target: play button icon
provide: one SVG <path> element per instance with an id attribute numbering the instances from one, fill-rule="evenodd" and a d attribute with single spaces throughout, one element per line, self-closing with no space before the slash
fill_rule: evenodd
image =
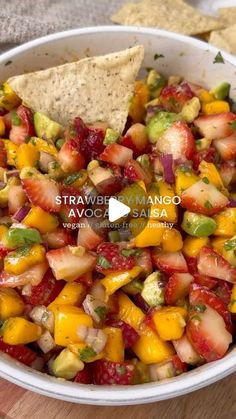
<path id="1" fill-rule="evenodd" d="M 109 200 L 108 213 L 109 222 L 113 223 L 122 217 L 123 217 L 129 214 L 131 210 L 129 206 L 126 205 L 114 198 L 110 198 Z"/>

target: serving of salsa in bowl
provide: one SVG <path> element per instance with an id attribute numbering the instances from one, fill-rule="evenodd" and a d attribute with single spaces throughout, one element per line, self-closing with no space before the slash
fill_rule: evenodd
<path id="1" fill-rule="evenodd" d="M 0 126 L 0 244 L 1 265 L 0 282 L 0 375 L 16 384 L 49 396 L 79 403 L 113 405 L 146 403 L 173 397 L 203 387 L 235 371 L 236 274 L 236 151 L 235 58 L 195 39 L 158 30 L 107 27 L 75 30 L 42 38 L 12 50 L 1 57 Z"/>

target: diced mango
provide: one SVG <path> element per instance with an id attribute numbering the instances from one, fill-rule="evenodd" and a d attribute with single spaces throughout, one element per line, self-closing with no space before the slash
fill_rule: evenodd
<path id="1" fill-rule="evenodd" d="M 88 363 L 93 362 L 97 360 L 101 359 L 104 357 L 104 353 L 103 351 L 97 354 L 94 354 L 94 352 L 92 348 L 85 343 L 77 343 L 75 344 L 70 344 L 68 345 L 68 349 L 76 355 L 80 357 L 82 361 Z"/>
<path id="2" fill-rule="evenodd" d="M 73 343 L 77 343 L 82 342 L 78 335 L 78 327 L 81 326 L 93 327 L 93 322 L 92 318 L 88 315 L 80 308 L 68 305 L 56 305 L 50 308 L 54 312 L 55 319 L 54 340 L 57 345 L 66 346 Z"/>
<path id="3" fill-rule="evenodd" d="M 147 85 L 144 81 L 140 80 L 137 80 L 135 84 L 134 94 L 130 104 L 129 115 L 135 123 L 136 122 L 142 122 L 144 118 L 146 112 L 145 105 L 150 99 L 150 95 L 148 86 Z"/>
<path id="4" fill-rule="evenodd" d="M 130 282 L 140 274 L 142 270 L 142 268 L 138 266 L 136 266 L 130 270 L 126 271 L 119 271 L 111 273 L 105 276 L 100 282 L 105 288 L 105 291 L 107 299 L 111 295 L 115 292 L 120 288 L 124 286 Z"/>
<path id="5" fill-rule="evenodd" d="M 38 152 L 44 152 L 49 154 L 55 157 L 57 157 L 58 153 L 58 151 L 55 146 L 51 143 L 49 143 L 49 142 L 37 137 L 32 137 L 29 144 L 30 144 L 36 148 Z"/>
<path id="6" fill-rule="evenodd" d="M 161 338 L 148 327 L 144 327 L 140 336 L 139 340 L 133 345 L 132 349 L 139 359 L 146 364 L 158 363 L 166 360 L 170 358 L 175 352 L 171 344 L 160 339 Z"/>
<path id="7" fill-rule="evenodd" d="M 39 207 L 34 207 L 34 206 L 30 209 L 29 213 L 26 216 L 23 221 L 24 224 L 30 227 L 33 227 L 39 230 L 41 234 L 51 233 L 51 232 L 55 231 L 59 224 L 57 217 L 45 211 Z"/>
<path id="8" fill-rule="evenodd" d="M 185 321 L 187 317 L 187 311 L 182 307 L 164 307 L 154 312 L 152 318 L 159 336 L 165 341 L 180 339 L 184 332 L 185 327 L 186 323 Z"/>
<path id="9" fill-rule="evenodd" d="M 134 240 L 135 247 L 142 248 L 152 246 L 158 246 L 161 242 L 162 237 L 164 229 L 164 224 L 160 222 L 156 219 L 157 220 L 151 219 L 147 220 L 143 218 L 134 218 L 130 220 L 130 227 L 131 231 L 135 237 Z"/>
<path id="10" fill-rule="evenodd" d="M 36 264 L 41 263 L 45 261 L 45 248 L 39 244 L 34 245 L 21 247 L 16 250 L 12 252 L 8 253 L 4 260 L 4 270 L 8 273 L 18 275 L 24 272 L 32 266 Z"/>
<path id="11" fill-rule="evenodd" d="M 55 305 L 64 305 L 62 304 L 76 306 L 82 305 L 81 304 L 85 297 L 86 293 L 86 289 L 84 285 L 78 282 L 68 282 L 56 298 L 48 307 L 48 309 Z"/>
<path id="12" fill-rule="evenodd" d="M 38 340 L 41 335 L 42 331 L 41 327 L 32 322 L 27 320 L 22 317 L 11 317 L 4 323 L 2 335 L 3 335 L 3 341 L 9 345 L 13 345 L 26 344 Z"/>
<path id="13" fill-rule="evenodd" d="M 20 170 L 24 168 L 25 167 L 36 167 L 39 159 L 39 152 L 36 147 L 35 147 L 30 143 L 27 144 L 25 143 L 19 146 L 17 150 L 16 157 L 16 167 Z"/>
<path id="14" fill-rule="evenodd" d="M 234 284 L 231 292 L 231 297 L 229 309 L 231 313 L 236 313 L 236 284 Z"/>
<path id="15" fill-rule="evenodd" d="M 158 181 L 153 183 L 149 191 L 149 195 L 154 202 L 156 198 L 156 203 L 151 204 L 150 213 L 150 219 L 159 220 L 159 221 L 176 222 L 177 220 L 177 206 L 173 202 L 169 202 L 175 195 L 173 188 L 167 183 L 162 181 Z M 166 203 L 158 203 L 159 196 L 162 200 L 166 200 Z M 161 215 L 157 216 L 157 214 L 158 213 Z M 164 214 L 163 210 L 166 212 Z"/>
<path id="16" fill-rule="evenodd" d="M 228 102 L 227 101 L 219 100 L 215 100 L 209 103 L 204 103 L 202 106 L 202 112 L 206 115 L 216 114 L 228 112 L 230 111 L 230 107 Z"/>
<path id="17" fill-rule="evenodd" d="M 215 236 L 232 236 L 236 234 L 236 208 L 227 208 L 227 209 L 217 214 L 213 217 L 215 220 L 217 224 L 217 228 L 214 233 Z"/>
<path id="18" fill-rule="evenodd" d="M 209 103 L 215 100 L 215 98 L 213 94 L 212 94 L 208 91 L 204 89 L 200 92 L 200 93 L 199 97 L 201 102 L 204 104 Z"/>
<path id="19" fill-rule="evenodd" d="M 1 86 L 0 91 L 0 106 L 9 111 L 15 107 L 20 103 L 20 99 L 13 90 L 10 85 L 6 82 Z"/>
<path id="20" fill-rule="evenodd" d="M 118 295 L 118 299 L 119 309 L 118 318 L 122 320 L 138 331 L 142 323 L 145 318 L 145 316 L 141 309 L 136 306 L 130 299 L 127 295 L 121 292 L 120 291 Z"/>
<path id="21" fill-rule="evenodd" d="M 6 150 L 7 156 L 7 164 L 11 166 L 16 166 L 16 161 L 17 151 L 19 147 L 15 143 L 10 140 L 6 140 L 8 139 L 4 140 L 4 145 Z"/>
<path id="22" fill-rule="evenodd" d="M 221 254 L 222 254 L 223 250 L 224 244 L 227 239 L 226 237 L 215 237 L 211 239 L 211 244 L 214 250 Z"/>
<path id="23" fill-rule="evenodd" d="M 102 330 L 107 334 L 107 341 L 104 350 L 104 358 L 110 361 L 115 362 L 123 362 L 124 360 L 124 344 L 121 329 L 116 328 L 112 327 L 106 327 Z"/>
<path id="24" fill-rule="evenodd" d="M 181 250 L 183 246 L 183 242 L 181 234 L 179 231 L 173 228 L 174 229 L 165 229 L 162 236 L 161 242 L 163 251 L 176 252 Z"/>
<path id="25" fill-rule="evenodd" d="M 177 195 L 180 196 L 183 192 L 185 190 L 191 186 L 198 181 L 199 181 L 199 177 L 194 174 L 191 170 L 184 171 L 184 170 L 180 168 L 178 169 L 177 169 L 175 174 L 176 176 L 175 190 Z"/>
<path id="26" fill-rule="evenodd" d="M 2 117 L 0 117 L 0 135 L 1 137 L 4 136 L 5 132 L 5 125 L 4 121 Z"/>
<path id="27" fill-rule="evenodd" d="M 200 170 L 200 178 L 206 178 L 210 181 L 209 182 L 216 186 L 220 191 L 226 195 L 230 194 L 229 193 L 225 187 L 219 172 L 216 167 L 213 163 L 209 163 L 203 160 L 202 160 L 200 164 L 198 169 Z"/>
<path id="28" fill-rule="evenodd" d="M 9 318 L 9 317 L 20 316 L 23 314 L 24 310 L 24 303 L 22 299 L 18 293 L 13 289 L 9 288 L 1 288 L 0 291 L 0 320 L 5 320 Z"/>
<path id="29" fill-rule="evenodd" d="M 187 236 L 184 241 L 183 245 L 183 249 L 182 249 L 184 256 L 191 257 L 196 257 L 199 253 L 202 247 L 207 246 L 209 243 L 209 238 L 207 237 L 195 237 Z"/>

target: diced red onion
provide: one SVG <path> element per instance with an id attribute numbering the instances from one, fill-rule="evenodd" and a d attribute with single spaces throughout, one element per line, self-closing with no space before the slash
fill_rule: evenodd
<path id="1" fill-rule="evenodd" d="M 26 206 L 21 207 L 13 216 L 13 220 L 14 219 L 20 222 L 24 219 L 30 210 L 30 207 Z"/>
<path id="2" fill-rule="evenodd" d="M 95 322 L 99 323 L 103 319 L 101 319 L 96 311 L 97 308 L 100 307 L 104 308 L 106 311 L 106 305 L 103 301 L 99 299 L 94 297 L 93 295 L 87 294 L 86 298 L 85 299 L 82 304 L 85 312 L 91 316 Z"/>
<path id="3" fill-rule="evenodd" d="M 161 155 L 160 160 L 163 166 L 164 172 L 164 180 L 168 183 L 174 183 L 175 181 L 175 177 L 173 171 L 173 158 L 172 154 L 164 154 L 166 155 Z"/>
<path id="4" fill-rule="evenodd" d="M 93 284 L 91 289 L 90 290 L 91 295 L 95 298 L 100 300 L 105 301 L 105 287 L 99 282 L 101 281 L 98 281 Z"/>
<path id="5" fill-rule="evenodd" d="M 143 298 L 140 293 L 138 293 L 134 295 L 133 294 L 132 298 L 135 304 L 142 310 L 147 313 L 150 307 L 148 305 Z"/>
<path id="6" fill-rule="evenodd" d="M 82 325 L 78 327 L 77 333 L 79 338 L 93 348 L 93 349 L 97 354 L 101 352 L 104 348 L 107 340 L 107 334 L 101 330 L 99 329 L 92 328 L 85 326 Z"/>
<path id="7" fill-rule="evenodd" d="M 20 171 L 16 169 L 12 170 L 11 170 L 4 173 L 4 180 L 7 184 L 8 179 L 12 177 L 19 177 L 20 175 Z"/>
<path id="8" fill-rule="evenodd" d="M 229 198 L 229 202 L 227 206 L 227 207 L 236 208 L 236 200 L 232 198 Z"/>
<path id="9" fill-rule="evenodd" d="M 56 345 L 54 340 L 52 336 L 48 330 L 46 330 L 40 337 L 37 341 L 37 343 L 39 347 L 42 351 L 42 352 L 46 354 L 47 353 L 51 351 Z"/>
<path id="10" fill-rule="evenodd" d="M 46 252 L 48 252 L 49 248 L 48 243 L 44 242 L 42 243 L 41 243 L 43 247 L 44 247 Z"/>

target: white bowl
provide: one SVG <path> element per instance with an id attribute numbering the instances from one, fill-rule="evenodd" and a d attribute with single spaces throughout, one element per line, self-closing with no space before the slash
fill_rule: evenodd
<path id="1" fill-rule="evenodd" d="M 164 31 L 144 28 L 107 26 L 101 27 L 78 29 L 47 36 L 30 42 L 14 49 L 0 56 L 1 81 L 6 80 L 9 76 L 28 71 L 36 70 L 65 62 L 72 61 L 88 55 L 98 55 L 120 50 L 136 44 L 144 44 L 146 52 L 145 56 L 144 67 L 155 67 L 166 75 L 175 74 L 182 75 L 192 82 L 212 87 L 223 81 L 228 81 L 232 84 L 231 96 L 236 98 L 236 58 L 226 53 L 222 53 L 225 63 L 213 63 L 218 50 L 211 46 L 195 39 Z M 234 348 L 221 360 L 207 364 L 178 377 L 159 382 L 133 386 L 105 386 L 81 385 L 48 376 L 24 366 L 4 354 L 0 354 L 0 376 L 18 385 L 33 391 L 52 397 L 72 402 L 97 405 L 125 405 L 149 403 L 178 396 L 201 388 L 223 378 L 236 370 L 236 348 Z M 154 54 L 162 54 L 165 56 L 154 61 Z"/>

